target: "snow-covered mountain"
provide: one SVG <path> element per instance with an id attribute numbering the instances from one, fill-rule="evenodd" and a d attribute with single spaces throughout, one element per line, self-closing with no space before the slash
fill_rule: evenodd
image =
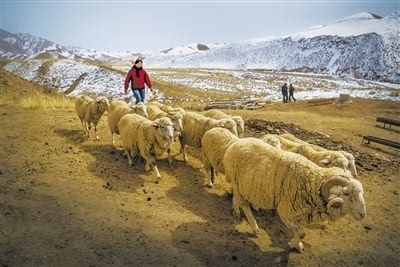
<path id="1" fill-rule="evenodd" d="M 1 38 L 0 43 L 1 44 L 0 51 L 0 57 L 10 59 L 50 59 L 48 58 L 57 59 L 83 59 L 101 62 L 111 62 L 120 61 L 134 53 L 127 51 L 105 51 L 94 49 L 87 49 L 76 47 L 71 47 L 63 46 L 48 40 L 25 33 L 10 33 L 0 28 L 0 34 Z M 139 56 L 142 54 L 136 54 Z"/>
<path id="2" fill-rule="evenodd" d="M 146 67 L 169 68 L 210 68 L 233 69 L 262 69 L 300 71 L 376 80 L 388 81 L 400 83 L 400 10 L 388 16 L 383 18 L 370 13 L 361 13 L 324 25 L 311 27 L 302 32 L 280 37 L 271 37 L 221 45 L 202 51 L 186 50 L 187 53 L 174 53 L 174 49 L 149 55 L 146 59 Z"/>
<path id="3" fill-rule="evenodd" d="M 12 61 L 3 66 L 4 69 L 17 75 L 25 79 L 54 88 L 66 94 L 74 96 L 84 94 L 99 96 L 102 95 L 111 98 L 124 98 L 124 92 L 123 88 L 125 77 L 125 73 L 95 65 L 83 60 L 61 59 L 63 60 L 39 60 L 24 60 Z"/>

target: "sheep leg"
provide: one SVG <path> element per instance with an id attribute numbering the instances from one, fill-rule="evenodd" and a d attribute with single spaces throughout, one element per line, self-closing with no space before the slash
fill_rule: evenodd
<path id="1" fill-rule="evenodd" d="M 240 218 L 240 199 L 241 197 L 236 186 L 237 185 L 233 185 L 232 187 L 232 191 L 233 197 L 232 196 L 233 209 L 233 213 L 235 217 Z"/>
<path id="2" fill-rule="evenodd" d="M 86 125 L 86 121 L 84 119 L 80 119 L 81 121 L 82 126 L 84 131 L 85 134 L 87 130 Z"/>
<path id="3" fill-rule="evenodd" d="M 146 163 L 145 167 L 146 171 L 150 171 L 150 166 L 152 167 L 156 174 L 156 178 L 157 180 L 161 178 L 161 176 L 156 165 L 156 162 L 154 158 L 146 158 Z"/>
<path id="4" fill-rule="evenodd" d="M 127 149 L 125 149 L 125 152 L 128 158 L 129 163 L 132 167 L 133 165 L 133 157 L 131 156 L 131 152 L 133 152 Z"/>
<path id="5" fill-rule="evenodd" d="M 215 181 L 215 176 L 216 176 L 218 172 L 216 172 L 214 167 L 212 165 L 211 170 L 211 175 L 210 179 L 211 177 L 211 181 L 214 185 Z"/>
<path id="6" fill-rule="evenodd" d="M 188 163 L 188 160 L 186 152 L 186 145 L 183 145 L 182 149 L 181 147 L 181 151 L 183 154 L 183 158 L 186 163 Z"/>
<path id="7" fill-rule="evenodd" d="M 214 180 L 215 182 L 215 170 L 213 166 L 211 166 L 209 170 L 210 172 L 210 173 L 207 178 L 208 184 L 207 184 L 209 188 L 213 188 Z M 206 174 L 208 174 L 208 170 L 206 168 Z"/>
<path id="8" fill-rule="evenodd" d="M 167 151 L 168 155 L 168 161 L 171 165 L 172 163 L 171 149 L 169 147 Z"/>
<path id="9" fill-rule="evenodd" d="M 91 123 L 90 122 L 86 122 L 87 134 L 88 137 L 90 137 Z"/>
<path id="10" fill-rule="evenodd" d="M 145 171 L 148 172 L 150 171 L 150 163 L 151 165 L 154 161 L 150 158 L 148 158 L 144 155 L 141 155 L 144 160 L 146 161 L 145 164 Z"/>
<path id="11" fill-rule="evenodd" d="M 205 168 L 206 179 L 206 183 L 209 188 L 213 188 L 213 181 L 211 177 L 212 175 L 212 168 L 214 167 L 210 166 L 206 166 L 205 164 L 204 168 Z M 210 170 L 210 174 L 209 172 Z"/>
<path id="12" fill-rule="evenodd" d="M 154 170 L 156 174 L 156 178 L 157 180 L 161 179 L 161 176 L 155 163 L 152 165 Z"/>
<path id="13" fill-rule="evenodd" d="M 115 139 L 114 134 L 111 130 L 111 137 L 112 145 L 115 145 Z"/>
<path id="14" fill-rule="evenodd" d="M 253 215 L 249 206 L 248 202 L 242 198 L 241 197 L 240 206 L 244 212 L 249 222 L 254 233 L 258 235 L 258 234 L 262 233 L 261 232 Z"/>
<path id="15" fill-rule="evenodd" d="M 294 237 L 288 244 L 291 248 L 294 248 L 301 253 L 303 253 L 305 250 L 303 243 L 301 241 L 305 236 L 305 231 L 303 227 L 298 223 L 294 222 L 296 223 L 287 222 L 289 223 L 287 224 L 293 233 Z"/>
<path id="16" fill-rule="evenodd" d="M 283 223 L 290 229 L 293 234 L 293 238 L 288 244 L 290 248 L 294 248 L 302 254 L 305 250 L 304 246 L 301 240 L 305 238 L 305 229 L 300 223 L 291 221 L 290 219 L 286 218 L 282 218 L 282 216 L 280 216 Z M 280 205 L 277 210 L 279 215 L 284 214 Z"/>
<path id="17" fill-rule="evenodd" d="M 181 153 L 183 154 L 183 158 L 186 163 L 188 163 L 188 159 L 186 153 L 186 146 L 183 141 L 181 134 L 179 137 L 180 145 L 181 145 L 180 152 Z"/>
<path id="18" fill-rule="evenodd" d="M 100 139 L 98 135 L 97 129 L 97 125 L 94 125 L 95 133 L 96 137 L 96 141 L 97 139 L 99 142 Z"/>

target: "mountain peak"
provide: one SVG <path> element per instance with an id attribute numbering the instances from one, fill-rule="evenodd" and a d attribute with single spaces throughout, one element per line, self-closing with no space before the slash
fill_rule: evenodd
<path id="1" fill-rule="evenodd" d="M 339 20 L 340 21 L 353 20 L 357 20 L 374 19 L 379 19 L 383 18 L 375 14 L 368 12 L 362 12 L 350 16 L 346 18 Z"/>

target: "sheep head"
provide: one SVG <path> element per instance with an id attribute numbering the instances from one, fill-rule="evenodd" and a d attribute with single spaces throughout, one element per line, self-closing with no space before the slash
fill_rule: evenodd
<path id="1" fill-rule="evenodd" d="M 182 114 L 176 111 L 172 111 L 174 112 L 169 112 L 167 116 L 170 118 L 174 126 L 174 131 L 178 134 L 180 134 L 183 130 L 182 120 L 183 118 Z"/>
<path id="2" fill-rule="evenodd" d="M 147 108 L 146 106 L 143 102 L 139 102 L 137 105 L 131 106 L 131 109 L 133 109 L 135 113 L 143 117 L 148 118 Z"/>
<path id="3" fill-rule="evenodd" d="M 156 136 L 158 144 L 162 146 L 162 147 L 166 147 L 169 146 L 174 139 L 174 132 L 173 125 L 172 121 L 168 118 L 167 117 L 163 117 L 154 121 L 151 125 L 156 128 L 157 133 Z"/>
<path id="4" fill-rule="evenodd" d="M 100 98 L 96 99 L 96 103 L 99 108 L 102 112 L 106 111 L 110 105 L 108 99 L 104 97 L 98 97 Z"/>
<path id="5" fill-rule="evenodd" d="M 234 120 L 237 125 L 237 132 L 239 137 L 243 137 L 244 135 L 244 121 L 242 117 L 238 116 L 232 116 L 231 118 Z"/>
<path id="6" fill-rule="evenodd" d="M 348 167 L 351 173 L 354 177 L 357 177 L 357 172 L 355 164 L 355 160 L 353 155 L 351 153 L 343 151 L 339 151 L 339 153 L 341 153 L 347 158 L 348 162 Z"/>
<path id="7" fill-rule="evenodd" d="M 323 197 L 327 203 L 327 210 L 330 218 L 334 220 L 339 218 L 345 215 L 351 212 L 356 220 L 362 220 L 366 213 L 365 202 L 363 196 L 363 189 L 361 184 L 358 180 L 354 179 L 348 179 L 340 176 L 336 176 L 329 179 L 322 185 L 321 189 L 321 193 Z"/>
<path id="8" fill-rule="evenodd" d="M 325 158 L 320 161 L 322 163 L 327 167 L 334 166 L 334 167 L 338 167 L 346 171 L 349 171 L 349 163 L 348 159 L 344 157 L 341 153 L 335 152 L 337 153 L 332 155 L 332 152 L 324 152 L 321 154 L 326 155 Z"/>
<path id="9" fill-rule="evenodd" d="M 222 127 L 229 130 L 231 132 L 235 135 L 238 136 L 237 127 L 236 123 L 233 119 L 229 118 L 227 118 L 219 120 L 220 122 L 218 126 Z"/>
<path id="10" fill-rule="evenodd" d="M 280 139 L 279 139 L 276 137 L 272 135 L 267 135 L 269 134 L 265 135 L 261 138 L 265 143 L 266 143 L 279 149 L 281 149 L 281 144 Z"/>

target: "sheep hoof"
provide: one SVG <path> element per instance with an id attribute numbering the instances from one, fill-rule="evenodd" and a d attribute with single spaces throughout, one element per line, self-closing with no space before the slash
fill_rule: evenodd
<path id="1" fill-rule="evenodd" d="M 303 253 L 305 250 L 304 246 L 302 242 L 297 243 L 299 244 L 294 244 L 293 239 L 292 241 L 288 243 L 289 247 L 291 248 L 295 248 L 298 252 Z"/>

